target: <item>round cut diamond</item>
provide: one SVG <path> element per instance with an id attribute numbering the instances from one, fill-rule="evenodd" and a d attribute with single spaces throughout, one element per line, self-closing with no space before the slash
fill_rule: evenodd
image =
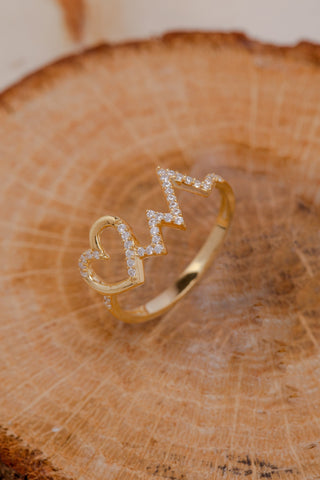
<path id="1" fill-rule="evenodd" d="M 132 268 L 129 268 L 128 271 L 128 273 L 130 277 L 134 277 L 136 273 L 136 270 Z"/>
<path id="2" fill-rule="evenodd" d="M 180 225 L 184 224 L 183 223 L 183 218 L 181 217 L 177 217 L 175 220 L 175 224 Z"/>
<path id="3" fill-rule="evenodd" d="M 205 182 L 203 182 L 202 186 L 203 190 L 207 191 L 210 190 L 210 184 L 209 184 Z"/>
<path id="4" fill-rule="evenodd" d="M 157 227 L 152 227 L 150 231 L 152 235 L 155 235 L 159 233 L 159 228 Z"/>
<path id="5" fill-rule="evenodd" d="M 169 213 L 168 213 L 164 215 L 164 220 L 167 222 L 171 222 L 172 220 L 172 215 Z"/>
<path id="6" fill-rule="evenodd" d="M 176 173 L 175 178 L 176 181 L 178 182 L 182 182 L 184 177 L 181 173 Z"/>
<path id="7" fill-rule="evenodd" d="M 140 257 L 143 256 L 144 256 L 145 252 L 144 248 L 143 247 L 139 247 L 137 250 L 137 252 Z"/>
<path id="8" fill-rule="evenodd" d="M 111 309 L 111 301 L 110 297 L 106 296 L 103 297 L 105 306 L 109 309 Z"/>
<path id="9" fill-rule="evenodd" d="M 157 224 L 157 220 L 155 218 L 151 218 L 148 223 L 149 223 L 150 226 L 155 226 Z"/>
<path id="10" fill-rule="evenodd" d="M 198 180 L 197 179 L 194 183 L 194 185 L 196 188 L 200 188 L 201 186 L 201 182 Z"/>
<path id="11" fill-rule="evenodd" d="M 147 213 L 146 214 L 148 218 L 149 218 L 153 217 L 155 212 L 152 210 L 147 210 Z"/>
<path id="12" fill-rule="evenodd" d="M 146 249 L 145 252 L 146 250 L 147 255 L 152 255 L 153 253 L 153 248 L 150 244 Z"/>
<path id="13" fill-rule="evenodd" d="M 117 226 L 117 230 L 120 232 L 124 232 L 126 229 L 127 231 L 127 229 L 126 225 L 122 224 L 121 224 Z"/>
<path id="14" fill-rule="evenodd" d="M 192 177 L 188 176 L 185 178 L 185 183 L 189 185 L 191 185 L 193 181 Z"/>
<path id="15" fill-rule="evenodd" d="M 163 245 L 159 244 L 158 244 L 154 247 L 154 251 L 158 254 L 160 254 L 164 249 Z"/>
<path id="16" fill-rule="evenodd" d="M 153 235 L 152 239 L 153 243 L 157 243 L 161 242 L 161 237 L 158 235 Z"/>
<path id="17" fill-rule="evenodd" d="M 133 247 L 134 244 L 132 240 L 127 240 L 127 242 L 126 240 L 124 244 L 125 248 L 126 248 L 128 249 Z"/>
<path id="18" fill-rule="evenodd" d="M 130 238 L 130 233 L 126 231 L 122 231 L 124 232 L 121 232 L 121 236 L 123 240 L 126 240 Z"/>
<path id="19" fill-rule="evenodd" d="M 127 251 L 126 249 L 126 255 L 127 257 L 131 257 L 135 255 L 134 254 L 133 250 L 128 249 Z"/>
<path id="20" fill-rule="evenodd" d="M 133 267 L 135 263 L 136 262 L 132 259 L 130 257 L 127 261 L 128 268 L 129 267 Z"/>

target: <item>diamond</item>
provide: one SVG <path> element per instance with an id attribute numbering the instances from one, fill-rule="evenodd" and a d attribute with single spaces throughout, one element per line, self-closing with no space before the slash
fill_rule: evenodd
<path id="1" fill-rule="evenodd" d="M 176 173 L 175 178 L 176 181 L 178 182 L 182 182 L 184 177 L 181 173 Z"/>
<path id="2" fill-rule="evenodd" d="M 100 257 L 100 255 L 99 251 L 94 251 L 93 253 L 93 257 L 97 259 L 101 258 Z"/>
<path id="3" fill-rule="evenodd" d="M 157 220 L 155 218 L 151 218 L 148 223 L 149 223 L 150 226 L 155 226 L 157 224 Z"/>
<path id="4" fill-rule="evenodd" d="M 133 259 L 129 258 L 127 261 L 128 268 L 129 267 L 133 267 L 135 265 L 135 261 Z"/>
<path id="5" fill-rule="evenodd" d="M 150 244 L 146 249 L 145 252 L 146 250 L 147 255 L 152 255 L 153 253 L 153 248 Z"/>
<path id="6" fill-rule="evenodd" d="M 168 195 L 167 197 L 168 201 L 175 201 L 176 199 L 177 198 L 173 195 Z"/>
<path id="7" fill-rule="evenodd" d="M 104 298 L 104 303 L 107 308 L 110 309 L 112 308 L 111 304 L 111 300 L 110 297 L 106 296 L 102 297 Z"/>
<path id="8" fill-rule="evenodd" d="M 184 222 L 182 217 L 177 217 L 175 220 L 175 224 L 180 225 L 182 225 Z"/>
<path id="9" fill-rule="evenodd" d="M 189 185 L 191 185 L 193 181 L 192 177 L 188 176 L 185 178 L 185 183 Z"/>
<path id="10" fill-rule="evenodd" d="M 163 245 L 159 244 L 158 244 L 154 247 L 154 251 L 158 254 L 160 254 L 164 249 Z"/>
<path id="11" fill-rule="evenodd" d="M 128 273 L 130 277 L 134 277 L 136 273 L 136 270 L 132 268 L 129 268 L 128 271 Z"/>
<path id="12" fill-rule="evenodd" d="M 88 274 L 87 271 L 85 271 L 81 270 L 80 273 L 81 276 L 86 277 L 87 277 Z"/>
<path id="13" fill-rule="evenodd" d="M 155 212 L 152 210 L 147 210 L 147 213 L 146 214 L 148 218 L 150 218 L 154 216 Z"/>
<path id="14" fill-rule="evenodd" d="M 139 247 L 137 250 L 137 254 L 141 257 L 142 256 L 144 256 L 145 252 L 145 251 L 143 247 Z"/>
<path id="15" fill-rule="evenodd" d="M 158 234 L 159 232 L 159 228 L 157 227 L 152 227 L 150 230 L 151 234 L 154 235 Z"/>
<path id="16" fill-rule="evenodd" d="M 201 182 L 198 180 L 197 179 L 194 183 L 194 185 L 196 188 L 200 188 L 201 186 Z"/>
<path id="17" fill-rule="evenodd" d="M 171 222 L 172 220 L 172 215 L 169 213 L 168 213 L 164 215 L 164 220 L 167 222 Z"/>
<path id="18" fill-rule="evenodd" d="M 158 235 L 153 235 L 152 240 L 153 243 L 157 243 L 161 242 L 161 237 Z"/>
<path id="19" fill-rule="evenodd" d="M 165 190 L 165 192 L 167 195 L 172 194 L 174 194 L 174 190 L 170 187 L 167 187 Z"/>
<path id="20" fill-rule="evenodd" d="M 127 250 L 126 251 L 126 255 L 127 257 L 131 257 L 134 256 L 134 251 L 129 249 Z"/>
<path id="21" fill-rule="evenodd" d="M 206 191 L 210 190 L 210 184 L 208 184 L 204 182 L 203 181 L 202 188 L 202 189 Z"/>
<path id="22" fill-rule="evenodd" d="M 164 216 L 164 214 L 162 213 L 157 213 L 156 218 L 157 216 L 158 221 L 159 221 L 163 220 Z"/>
<path id="23" fill-rule="evenodd" d="M 128 249 L 128 248 L 132 248 L 134 245 L 133 241 L 131 240 L 127 240 L 126 242 L 125 240 L 124 247 Z"/>
<path id="24" fill-rule="evenodd" d="M 176 215 L 180 215 L 181 212 L 179 208 L 174 208 L 172 212 L 172 213 Z"/>
<path id="25" fill-rule="evenodd" d="M 131 236 L 129 232 L 125 231 L 123 232 L 121 232 L 121 236 L 123 240 L 126 240 L 130 238 Z"/>
<path id="26" fill-rule="evenodd" d="M 126 225 L 122 224 L 121 224 L 117 226 L 117 230 L 120 232 L 124 232 L 126 229 L 127 231 L 127 229 Z"/>

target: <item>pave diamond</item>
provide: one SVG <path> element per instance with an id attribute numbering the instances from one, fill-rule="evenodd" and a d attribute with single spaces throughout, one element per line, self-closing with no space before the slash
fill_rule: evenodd
<path id="1" fill-rule="evenodd" d="M 112 308 L 111 303 L 111 298 L 109 296 L 105 296 L 103 297 L 105 306 L 109 309 L 111 309 Z"/>
<path id="2" fill-rule="evenodd" d="M 142 257 L 143 255 L 144 257 L 145 251 L 143 247 L 139 247 L 137 250 L 137 252 L 138 256 Z"/>
<path id="3" fill-rule="evenodd" d="M 182 217 L 177 217 L 175 220 L 175 224 L 180 225 L 182 225 L 184 222 Z"/>
<path id="4" fill-rule="evenodd" d="M 121 231 L 121 236 L 123 240 L 126 240 L 130 238 L 131 236 L 129 232 L 125 231 L 123 231 L 122 233 Z"/>
<path id="5" fill-rule="evenodd" d="M 153 247 L 149 245 L 146 249 L 145 252 L 146 250 L 147 255 L 152 255 L 153 253 Z"/>
<path id="6" fill-rule="evenodd" d="M 164 215 L 164 220 L 167 222 L 171 222 L 172 220 L 172 215 L 169 213 L 168 213 Z"/>
<path id="7" fill-rule="evenodd" d="M 154 251 L 158 254 L 160 254 L 164 249 L 163 245 L 159 244 L 158 244 L 154 247 Z"/>
<path id="8" fill-rule="evenodd" d="M 155 212 L 152 210 L 147 210 L 147 213 L 146 214 L 148 218 L 150 218 L 154 216 Z"/>
<path id="9" fill-rule="evenodd" d="M 158 235 L 153 235 L 152 238 L 153 243 L 157 243 L 161 242 L 161 237 Z"/>

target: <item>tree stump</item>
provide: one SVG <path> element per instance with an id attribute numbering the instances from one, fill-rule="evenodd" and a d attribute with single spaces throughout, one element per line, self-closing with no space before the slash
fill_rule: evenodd
<path id="1" fill-rule="evenodd" d="M 102 480 L 172 479 L 184 480 L 244 478 L 317 479 L 320 475 L 320 286 L 320 48 L 306 43 L 293 48 L 278 48 L 253 42 L 239 34 L 171 34 L 161 39 L 113 47 L 103 46 L 46 67 L 4 93 L 0 98 L 1 164 L 1 313 L 0 456 L 4 478 Z M 86 287 L 78 272 L 77 259 L 88 246 L 89 227 L 100 215 L 117 214 L 134 226 L 139 239 L 147 235 L 145 209 L 165 207 L 155 173 L 157 164 L 197 176 L 212 171 L 222 175 L 233 185 L 237 207 L 231 230 L 218 258 L 201 282 L 166 316 L 142 325 L 126 325 L 113 318 L 104 307 L 101 297 Z M 180 271 L 200 246 L 212 222 L 218 203 L 182 192 L 181 203 L 188 229 L 184 232 L 165 230 L 169 256 L 146 261 L 147 291 L 135 289 L 136 296 L 150 296 Z M 116 238 L 107 238 L 113 254 L 109 274 L 121 276 L 124 261 Z"/>

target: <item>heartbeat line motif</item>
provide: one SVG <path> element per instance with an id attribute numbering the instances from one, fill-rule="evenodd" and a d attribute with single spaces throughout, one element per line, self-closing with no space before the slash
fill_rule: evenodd
<path id="1" fill-rule="evenodd" d="M 169 210 L 168 212 L 159 212 L 147 209 L 146 213 L 151 240 L 150 244 L 146 246 L 140 245 L 128 224 L 123 220 L 118 217 L 106 217 L 105 224 L 102 225 L 96 235 L 107 226 L 112 226 L 116 228 L 122 239 L 127 261 L 127 269 L 130 281 L 119 282 L 121 283 L 116 293 L 138 285 L 143 283 L 144 279 L 142 260 L 148 257 L 168 254 L 163 238 L 161 227 L 173 227 L 181 229 L 186 228 L 184 219 L 175 192 L 176 187 L 187 191 L 205 196 L 209 195 L 215 183 L 224 181 L 221 177 L 213 173 L 208 173 L 202 181 L 192 177 L 184 175 L 176 171 L 157 167 L 157 173 Z M 93 259 L 107 259 L 111 257 L 100 247 L 100 249 L 92 249 L 88 250 L 81 255 L 79 262 L 80 274 L 88 283 L 100 293 L 105 293 L 109 286 L 110 294 L 113 287 L 107 284 L 99 277 L 94 272 L 91 265 Z M 104 300 L 107 308 L 111 308 L 111 299 L 109 295 L 105 295 Z"/>

